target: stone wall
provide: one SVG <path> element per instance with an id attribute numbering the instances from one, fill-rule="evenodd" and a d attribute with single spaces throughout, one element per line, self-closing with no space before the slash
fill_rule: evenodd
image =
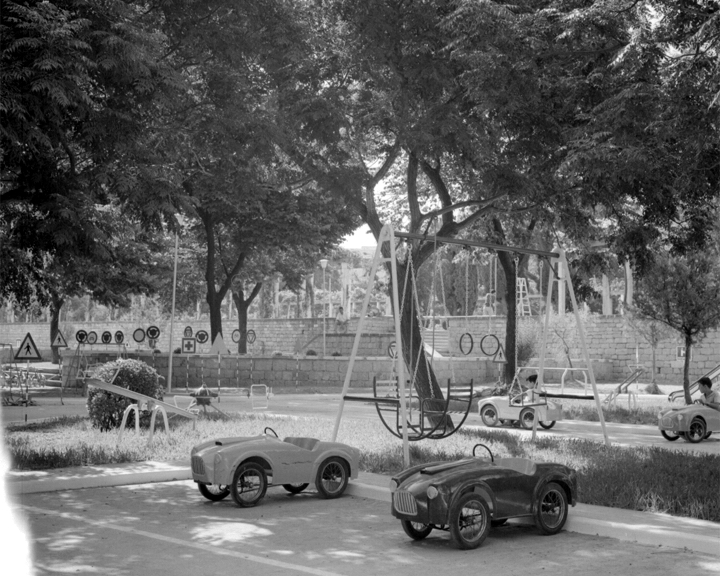
<path id="1" fill-rule="evenodd" d="M 634 364 L 639 363 L 647 368 L 641 382 L 649 381 L 652 362 L 652 348 L 628 323 L 623 316 L 590 316 L 586 323 L 587 342 L 597 380 L 601 382 L 619 382 L 629 375 Z M 280 362 L 278 354 L 285 356 L 285 361 L 295 362 L 294 355 L 298 352 L 302 359 L 309 350 L 315 351 L 318 360 L 323 354 L 323 325 L 321 319 L 250 319 L 248 327 L 256 332 L 257 339 L 248 349 L 248 356 Z M 486 361 L 492 367 L 478 372 L 491 381 L 496 379 L 497 367 L 480 350 L 480 341 L 485 334 L 492 333 L 504 344 L 505 316 L 479 317 L 451 317 L 447 323 L 452 362 L 457 365 L 463 362 L 479 365 Z M 77 330 L 94 331 L 99 335 L 107 329 L 113 334 L 118 330 L 124 331 L 128 354 L 133 356 L 142 355 L 152 358 L 146 342 L 137 345 L 131 337 L 137 327 L 147 329 L 149 324 L 109 323 L 61 323 L 61 329 L 70 347 L 64 354 L 72 354 L 76 347 L 75 334 Z M 367 318 L 364 324 L 358 355 L 364 358 L 376 358 L 382 363 L 387 357 L 387 346 L 394 340 L 392 319 L 388 317 Z M 656 354 L 656 380 L 658 384 L 674 384 L 682 381 L 683 359 L 681 353 L 683 345 L 679 336 L 660 342 Z M 44 359 L 50 359 L 50 343 L 49 324 L 0 323 L 0 343 L 11 343 L 16 351 L 20 341 L 30 332 Z M 358 319 L 350 319 L 347 334 L 335 334 L 334 320 L 328 318 L 325 330 L 325 356 L 333 357 L 324 372 L 333 373 L 338 362 L 346 362 L 351 351 Z M 720 363 L 720 331 L 714 329 L 693 351 L 690 374 L 693 380 L 708 372 Z M 199 329 L 209 331 L 209 322 L 175 322 L 173 344 L 176 349 L 180 346 L 184 328 L 189 325 L 195 334 Z M 567 362 L 561 351 L 557 336 L 552 336 L 546 366 L 566 366 Z M 161 332 L 157 347 L 162 353 L 156 361 L 161 362 L 169 350 L 169 322 L 156 322 Z M 575 365 L 580 365 L 581 352 L 576 332 L 570 329 L 565 336 Z M 539 317 L 523 317 L 521 333 L 541 333 L 543 320 Z M 459 350 L 459 339 L 467 331 L 474 339 L 473 350 L 466 356 Z M 103 352 L 113 357 L 117 355 L 117 346 L 96 345 L 84 347 L 86 351 Z M 234 327 L 225 324 L 225 342 L 232 351 L 231 335 Z M 200 357 L 210 349 L 210 342 L 204 345 L 198 345 L 196 351 Z M 5 350 L 3 360 L 8 361 L 9 350 Z M 249 362 L 246 357 L 240 357 L 240 363 Z M 282 373 L 290 372 L 283 365 Z"/>
<path id="2" fill-rule="evenodd" d="M 333 388 L 342 389 L 349 362 L 349 357 L 265 356 L 257 357 L 234 355 L 233 356 L 201 355 L 173 355 L 172 390 L 196 389 L 203 384 L 209 387 L 236 388 L 247 388 L 252 384 L 264 384 L 276 391 L 291 392 L 317 388 Z M 489 384 L 497 379 L 497 365 L 486 359 L 435 359 L 433 367 L 442 386 L 446 386 L 448 380 L 453 374 L 457 382 L 473 379 L 476 384 Z M 389 357 L 357 357 L 354 364 L 350 386 L 354 388 L 371 388 L 373 377 L 387 378 L 392 372 L 392 363 Z M 128 353 L 129 358 L 142 360 L 152 367 L 166 380 L 168 375 L 168 354 Z M 116 359 L 117 355 L 104 352 L 96 351 L 83 356 L 83 364 L 105 363 Z M 78 360 L 73 364 L 74 351 L 66 350 L 63 354 L 63 376 L 67 377 L 69 371 L 78 365 Z"/>

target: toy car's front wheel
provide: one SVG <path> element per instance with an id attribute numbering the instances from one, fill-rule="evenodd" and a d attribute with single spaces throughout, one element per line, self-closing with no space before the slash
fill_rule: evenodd
<path id="1" fill-rule="evenodd" d="M 263 468 L 260 464 L 253 462 L 248 462 L 238 467 L 233 477 L 233 482 L 230 488 L 232 497 L 238 506 L 243 507 L 251 507 L 256 505 L 265 495 L 267 488 L 267 476 Z"/>
<path id="2" fill-rule="evenodd" d="M 450 530 L 451 537 L 455 545 L 461 549 L 475 549 L 486 539 L 490 529 L 490 511 L 484 500 L 477 494 L 471 492 L 463 495 L 453 504 L 449 512 Z"/>
<path id="3" fill-rule="evenodd" d="M 701 441 L 705 438 L 707 431 L 706 424 L 701 418 L 695 417 L 691 422 L 688 430 L 684 436 L 685 440 L 691 443 L 697 443 Z"/>
<path id="4" fill-rule="evenodd" d="M 346 488 L 349 480 L 349 471 L 348 466 L 345 461 L 338 457 L 331 457 L 322 462 L 318 470 L 316 478 L 316 488 L 322 497 L 328 499 L 336 498 L 342 495 Z"/>
<path id="5" fill-rule="evenodd" d="M 520 422 L 522 427 L 526 429 L 532 429 L 535 416 L 534 410 L 531 408 L 524 408 L 520 414 Z"/>
<path id="6" fill-rule="evenodd" d="M 198 484 L 198 488 L 201 494 L 207 499 L 211 501 L 220 501 L 227 497 L 230 493 L 230 489 L 228 486 L 220 485 L 212 485 Z"/>
<path id="7" fill-rule="evenodd" d="M 298 483 L 296 484 L 282 484 L 283 488 L 288 492 L 292 494 L 299 494 L 307 488 L 309 484 L 307 483 Z"/>
<path id="8" fill-rule="evenodd" d="M 486 426 L 490 427 L 494 427 L 498 425 L 499 421 L 498 415 L 495 406 L 489 404 L 484 406 L 481 410 L 480 415 L 483 422 Z"/>
<path id="9" fill-rule="evenodd" d="M 660 430 L 662 436 L 667 440 L 673 442 L 671 441 L 676 441 L 680 436 L 672 431 Z"/>
<path id="10" fill-rule="evenodd" d="M 566 521 L 568 513 L 568 506 L 567 495 L 561 486 L 556 483 L 552 482 L 546 485 L 540 493 L 537 504 L 535 514 L 535 523 L 542 534 L 551 535 L 558 533 L 563 527 Z"/>
<path id="11" fill-rule="evenodd" d="M 432 531 L 432 526 L 417 522 L 406 520 L 401 521 L 403 529 L 408 536 L 414 540 L 421 540 L 427 537 Z"/>
<path id="12" fill-rule="evenodd" d="M 546 429 L 550 429 L 555 425 L 556 421 L 539 421 L 539 425 L 543 428 Z"/>

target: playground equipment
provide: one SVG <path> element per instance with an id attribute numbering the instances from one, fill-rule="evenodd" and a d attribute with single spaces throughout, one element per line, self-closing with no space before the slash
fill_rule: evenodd
<path id="1" fill-rule="evenodd" d="M 637 408 L 637 399 L 636 395 L 629 391 L 629 386 L 636 382 L 644 374 L 645 370 L 643 366 L 637 365 L 630 375 L 622 382 L 603 400 L 603 404 L 605 404 L 609 407 L 616 405 L 619 394 L 628 394 L 628 408 L 632 407 Z"/>
<path id="2" fill-rule="evenodd" d="M 407 384 L 414 389 L 420 360 L 404 357 L 405 346 L 399 345 L 393 372 L 396 376 L 395 392 L 385 397 L 378 396 L 376 388 L 372 397 L 347 395 L 359 346 L 371 290 L 367 289 L 343 386 L 332 439 L 337 437 L 345 401 L 362 401 L 391 407 L 396 419 L 394 428 L 395 434 L 402 437 L 405 464 L 409 465 L 409 440 L 433 437 L 444 437 L 457 430 L 457 424 L 442 425 L 449 415 L 447 398 L 417 398 L 417 407 L 421 417 L 430 422 L 410 421 L 411 412 L 408 407 L 411 398 L 406 389 Z M 417 305 L 417 295 L 414 288 L 415 272 L 413 268 L 411 240 L 432 241 L 437 249 L 439 243 L 481 247 L 500 251 L 535 255 L 548 259 L 553 258 L 566 271 L 567 263 L 564 251 L 546 252 L 487 243 L 411 233 L 394 232 L 392 226 L 385 224 L 380 233 L 368 281 L 374 283 L 378 267 L 382 263 L 390 263 L 395 335 L 396 342 L 403 343 L 400 325 L 400 320 L 405 310 L 407 282 L 411 282 L 411 306 Z M 611 445 L 606 430 L 595 379 L 590 360 L 583 327 L 579 317 L 577 303 L 572 285 L 566 274 L 558 274 L 558 288 L 564 295 L 566 288 L 569 292 L 578 330 L 580 343 L 593 391 L 593 395 L 606 444 Z M 396 251 L 396 238 L 402 238 L 408 241 L 407 271 L 403 293 L 403 307 L 400 306 Z M 538 371 L 538 384 L 543 387 L 551 307 L 552 288 L 548 288 L 546 311 L 543 333 L 543 344 Z M 472 384 L 456 385 L 463 391 L 472 390 Z M 413 371 L 410 381 L 406 381 L 406 366 Z M 533 410 L 533 437 L 536 431 L 537 417 Z M 448 397 L 453 394 L 453 382 L 449 382 Z M 421 406 L 426 401 L 432 410 L 424 411 Z M 413 343 L 409 342 L 408 348 L 413 351 Z M 414 310 L 409 317 L 414 320 Z"/>
<path id="3" fill-rule="evenodd" d="M 388 380 L 374 380 L 373 397 L 348 395 L 347 388 L 351 366 L 348 372 L 341 402 L 348 401 L 373 402 L 384 425 L 391 433 L 407 442 L 430 438 L 435 439 L 444 438 L 456 432 L 468 416 L 473 395 L 473 383 L 453 383 L 454 378 L 449 380 L 446 397 L 421 397 L 413 393 L 413 386 L 406 390 L 404 379 L 405 359 L 395 352 L 389 351 L 393 364 L 393 376 Z M 402 301 L 404 306 L 410 288 L 411 316 L 414 322 L 415 310 L 420 310 L 417 293 L 411 252 L 408 252 L 408 273 L 405 278 Z M 369 295 L 367 292 L 351 357 L 351 364 L 356 354 Z M 418 354 L 415 360 L 411 359 L 409 363 L 413 371 L 412 380 L 416 379 L 422 355 Z M 386 259 L 379 258 L 377 251 L 370 278 L 373 279 L 379 262 Z M 397 274 L 395 260 L 390 260 L 394 273 L 393 285 L 397 287 Z M 378 381 L 390 389 L 384 395 L 378 392 Z M 404 312 L 400 307 L 400 314 L 396 316 L 396 339 L 399 334 L 399 318 Z M 451 419 L 454 413 L 461 420 L 459 424 Z M 426 370 L 431 371 L 425 354 Z M 397 299 L 397 289 L 392 296 Z M 336 429 L 339 424 L 339 414 Z"/>
<path id="4" fill-rule="evenodd" d="M 190 411 L 154 398 L 113 384 L 120 370 L 118 368 L 113 375 L 109 383 L 95 377 L 86 378 L 86 384 L 136 401 L 138 403 L 129 405 L 124 411 L 119 433 L 117 444 L 120 444 L 128 417 L 131 413 L 135 413 L 135 431 L 139 435 L 139 413 L 142 409 L 152 412 L 148 441 L 148 445 L 153 441 L 155 421 L 158 411 L 162 414 L 166 430 L 169 434 L 168 412 L 188 418 L 193 420 L 193 430 L 198 416 Z"/>

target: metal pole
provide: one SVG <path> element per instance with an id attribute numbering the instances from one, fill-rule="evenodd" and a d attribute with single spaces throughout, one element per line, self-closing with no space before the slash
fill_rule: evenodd
<path id="1" fill-rule="evenodd" d="M 326 294 L 325 302 L 323 304 L 323 356 L 326 356 L 326 333 L 327 315 L 325 311 L 327 302 L 327 292 Z M 326 290 L 325 273 L 325 269 L 323 266 L 323 289 Z"/>
<path id="2" fill-rule="evenodd" d="M 176 287 L 177 273 L 178 257 L 179 237 L 178 232 L 176 232 L 175 245 L 173 283 L 172 304 L 170 324 L 169 343 L 168 371 L 167 384 L 167 392 L 170 393 L 172 386 L 173 351 L 173 339 L 174 321 L 176 298 Z"/>

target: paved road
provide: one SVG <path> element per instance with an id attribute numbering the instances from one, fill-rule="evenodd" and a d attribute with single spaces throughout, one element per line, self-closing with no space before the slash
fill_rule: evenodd
<path id="1" fill-rule="evenodd" d="M 677 451 L 720 454 L 720 432 L 698 444 L 690 444 L 682 440 L 668 442 L 659 433 L 656 426 L 606 423 L 606 430 L 612 443 L 627 446 L 653 446 Z M 281 394 L 270 397 L 266 412 L 275 414 L 322 417 L 335 420 L 338 411 L 340 396 L 336 394 Z M 34 420 L 66 415 L 88 415 L 84 398 L 73 396 L 64 398 L 64 405 L 58 397 L 37 398 L 37 406 L 21 407 L 2 407 L 3 424 L 17 423 Z M 559 422 L 550 431 L 538 430 L 539 436 L 562 436 L 603 442 L 602 428 L 598 422 L 564 420 Z M 374 405 L 368 403 L 346 402 L 343 411 L 343 418 L 378 420 Z M 238 395 L 223 395 L 217 406 L 225 412 L 252 411 L 252 402 L 244 396 Z M 472 412 L 465 425 L 486 428 L 477 414 Z M 498 427 L 497 430 L 504 430 L 519 435 L 529 436 L 532 432 L 510 427 Z"/>
<path id="2" fill-rule="evenodd" d="M 686 576 L 720 574 L 720 558 L 676 549 L 623 542 L 614 539 L 564 532 L 552 537 L 540 536 L 531 525 L 512 524 L 492 531 L 483 545 L 475 551 L 459 551 L 451 546 L 446 532 L 434 532 L 423 542 L 413 542 L 403 532 L 399 522 L 389 515 L 386 502 L 346 496 L 337 500 L 322 500 L 312 491 L 293 497 L 274 487 L 257 508 L 238 509 L 230 499 L 214 504 L 203 499 L 191 481 L 175 482 L 26 495 L 12 507 L 26 519 L 33 536 L 34 565 L 38 576 L 65 573 L 127 575 L 191 574 L 195 576 L 226 574 L 262 574 L 266 576 L 304 574 L 319 576 L 363 576 L 385 574 L 413 576 L 444 573 L 467 574 L 485 573 L 499 576 L 515 574 L 586 574 L 591 570 L 604 576 L 655 576 L 659 574 L 682 574 Z"/>

